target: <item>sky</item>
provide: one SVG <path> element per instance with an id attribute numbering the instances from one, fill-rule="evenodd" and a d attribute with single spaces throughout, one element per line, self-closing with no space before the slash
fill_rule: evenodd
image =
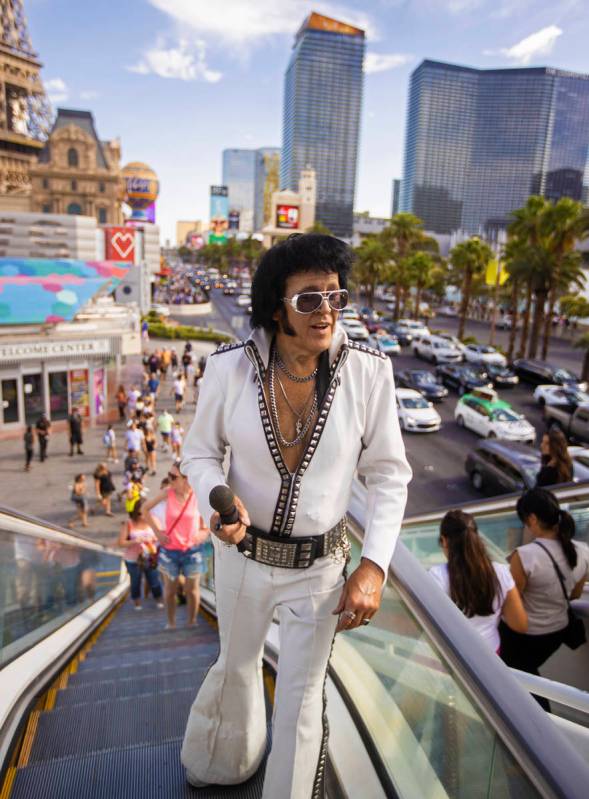
<path id="1" fill-rule="evenodd" d="M 514 66 L 551 66 L 589 74 L 589 0 L 340 0 L 309 2 L 305 0 L 88 0 L 24 0 L 32 43 L 43 64 L 42 77 L 53 107 L 92 110 L 100 139 L 121 138 L 123 163 L 143 160 L 159 175 L 158 222 L 164 239 L 175 241 L 175 220 L 208 219 L 210 185 L 220 183 L 223 148 L 281 146 L 283 81 L 295 34 L 308 13 L 315 11 L 361 27 L 367 32 L 363 103 L 355 209 L 379 216 L 390 216 L 392 179 L 402 176 L 406 107 L 410 73 L 426 58 L 483 68 Z"/>

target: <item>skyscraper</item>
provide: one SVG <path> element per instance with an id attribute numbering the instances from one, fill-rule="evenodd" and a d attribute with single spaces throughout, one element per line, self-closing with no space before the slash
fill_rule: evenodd
<path id="1" fill-rule="evenodd" d="M 395 216 L 399 212 L 400 204 L 401 183 L 401 179 L 393 179 L 392 184 L 392 197 L 391 212 L 391 216 Z"/>
<path id="2" fill-rule="evenodd" d="M 233 211 L 239 214 L 239 230 L 248 233 L 254 232 L 255 191 L 256 173 L 256 151 L 252 149 L 224 149 L 223 154 L 222 184 L 228 187 L 229 207 L 230 215 Z"/>
<path id="3" fill-rule="evenodd" d="M 316 171 L 317 181 L 316 220 L 324 224 L 337 236 L 352 237 L 359 129 L 363 83 L 363 62 L 365 47 L 365 31 L 312 12 L 307 18 L 296 35 L 292 54 L 285 75 L 282 154 L 281 163 L 281 188 L 296 190 L 302 168 L 310 167 Z"/>
<path id="4" fill-rule="evenodd" d="M 272 193 L 279 189 L 280 154 L 280 148 L 272 147 L 264 147 L 256 150 L 256 167 L 254 213 L 254 225 L 256 231 L 260 231 L 264 225 L 270 221 Z"/>
<path id="5" fill-rule="evenodd" d="M 510 220 L 510 212 L 523 205 L 530 194 L 540 194 L 554 201 L 564 195 L 586 203 L 588 196 L 587 157 L 589 146 L 589 76 L 544 67 L 481 70 L 426 60 L 411 75 L 406 134 L 404 171 L 401 193 L 401 210 L 412 212 L 423 219 L 428 230 L 446 234 L 460 228 L 470 233 L 486 233 L 505 226 Z"/>

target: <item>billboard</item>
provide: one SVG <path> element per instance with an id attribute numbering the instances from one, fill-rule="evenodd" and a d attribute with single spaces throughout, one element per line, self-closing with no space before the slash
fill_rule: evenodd
<path id="1" fill-rule="evenodd" d="M 198 234 L 189 234 L 189 245 L 192 249 L 196 250 L 200 250 L 204 245 L 204 239 L 202 235 Z"/>
<path id="2" fill-rule="evenodd" d="M 230 210 L 228 218 L 228 229 L 236 231 L 239 230 L 240 216 L 240 212 L 237 210 Z"/>
<path id="3" fill-rule="evenodd" d="M 105 250 L 106 260 L 135 263 L 135 231 L 127 227 L 107 227 L 105 230 Z"/>
<path id="4" fill-rule="evenodd" d="M 228 221 L 229 211 L 228 186 L 211 186 L 210 197 L 210 224 L 209 243 L 224 243 L 227 238 Z"/>
<path id="5" fill-rule="evenodd" d="M 299 226 L 299 206 L 278 204 L 276 212 L 276 228 L 297 229 Z"/>

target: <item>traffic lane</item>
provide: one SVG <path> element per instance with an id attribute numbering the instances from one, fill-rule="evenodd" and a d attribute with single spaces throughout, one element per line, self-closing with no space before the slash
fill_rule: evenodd
<path id="1" fill-rule="evenodd" d="M 481 498 L 482 494 L 472 487 L 466 474 L 464 466 L 467 455 L 483 439 L 472 431 L 459 427 L 454 420 L 454 411 L 459 398 L 457 392 L 450 389 L 447 397 L 435 406 L 443 421 L 439 432 L 426 434 L 402 432 L 409 461 L 414 473 L 409 489 L 407 514 L 428 512 L 444 505 L 454 504 L 458 507 L 464 502 Z M 498 390 L 499 397 L 512 405 L 517 412 L 523 413 L 537 431 L 536 445 L 539 446 L 541 436 L 545 429 L 542 411 L 533 399 L 533 387 L 523 383 L 513 388 Z M 435 373 L 435 368 L 429 363 L 410 354 L 409 348 L 404 348 L 401 354 L 393 359 L 393 368 L 395 373 L 408 369 L 422 369 Z"/>
<path id="2" fill-rule="evenodd" d="M 213 305 L 226 324 L 239 339 L 244 339 L 248 337 L 250 330 L 249 315 L 244 308 L 237 306 L 236 301 L 239 294 L 237 293 L 232 296 L 223 294 L 222 290 L 216 289 L 211 292 L 211 298 Z"/>

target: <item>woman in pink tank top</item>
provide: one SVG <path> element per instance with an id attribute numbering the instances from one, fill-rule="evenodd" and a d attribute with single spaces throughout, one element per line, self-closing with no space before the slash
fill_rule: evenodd
<path id="1" fill-rule="evenodd" d="M 168 474 L 170 486 L 159 493 L 145 505 L 145 517 L 161 543 L 158 560 L 159 569 L 164 579 L 164 595 L 168 621 L 165 629 L 174 629 L 176 625 L 176 598 L 180 577 L 184 576 L 184 589 L 187 600 L 188 626 L 195 626 L 200 602 L 200 575 L 207 570 L 203 554 L 203 545 L 210 532 L 205 526 L 198 509 L 197 499 L 186 478 L 175 463 Z M 165 528 L 161 527 L 161 522 L 149 511 L 160 503 L 165 503 Z"/>

